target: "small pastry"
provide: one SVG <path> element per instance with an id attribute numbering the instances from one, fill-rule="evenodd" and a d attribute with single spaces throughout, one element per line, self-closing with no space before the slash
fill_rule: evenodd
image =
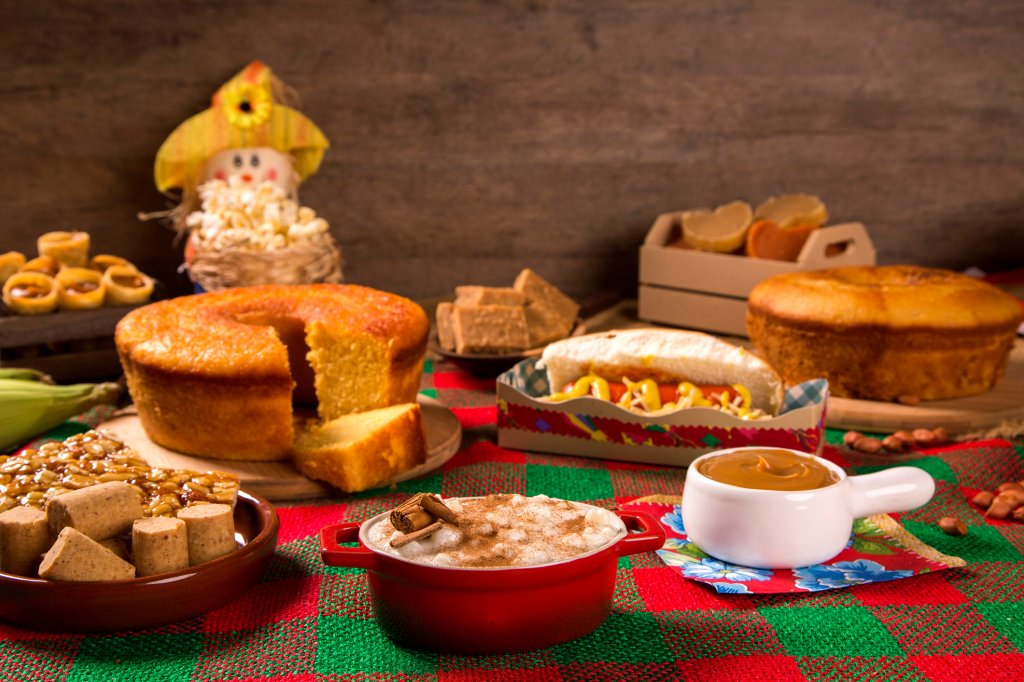
<path id="1" fill-rule="evenodd" d="M 127 305 L 147 302 L 153 292 L 154 280 L 131 266 L 119 265 L 114 265 L 107 268 L 101 277 L 106 287 L 106 303 L 116 305 Z"/>
<path id="2" fill-rule="evenodd" d="M 37 241 L 37 245 L 40 256 L 51 256 L 65 265 L 73 267 L 82 267 L 87 264 L 90 245 L 90 237 L 88 233 L 80 231 L 55 231 L 42 234 Z"/>
<path id="3" fill-rule="evenodd" d="M 67 310 L 88 309 L 101 307 L 104 303 L 106 292 L 106 286 L 100 273 L 94 270 L 82 267 L 65 267 L 57 275 L 55 279 L 57 286 L 59 308 Z"/>
<path id="4" fill-rule="evenodd" d="M 125 259 L 119 256 L 108 254 L 97 254 L 92 257 L 88 263 L 88 267 L 101 273 L 106 271 L 106 269 L 114 265 L 122 265 L 134 267 L 132 263 Z"/>
<path id="5" fill-rule="evenodd" d="M 0 254 L 0 286 L 26 262 L 26 257 L 22 253 L 15 251 Z"/>
<path id="6" fill-rule="evenodd" d="M 15 313 L 24 315 L 43 314 L 51 312 L 56 309 L 58 301 L 57 288 L 54 279 L 49 275 L 39 272 L 26 271 L 16 273 L 9 277 L 3 286 L 2 295 L 3 301 L 8 308 Z"/>
<path id="7" fill-rule="evenodd" d="M 50 256 L 39 256 L 39 257 L 31 259 L 18 268 L 18 272 L 40 272 L 54 278 L 61 267 L 61 263 Z"/>

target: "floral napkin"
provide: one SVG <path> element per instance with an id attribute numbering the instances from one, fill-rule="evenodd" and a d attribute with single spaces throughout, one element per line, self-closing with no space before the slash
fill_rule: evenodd
<path id="1" fill-rule="evenodd" d="M 664 547 L 657 552 L 663 561 L 683 577 L 709 585 L 719 593 L 760 594 L 814 592 L 848 587 L 853 585 L 894 580 L 966 564 L 962 559 L 945 555 L 919 541 L 888 515 L 877 515 L 855 521 L 849 542 L 841 553 L 828 562 L 795 569 L 761 569 L 732 564 L 710 556 L 687 539 L 680 505 L 646 498 L 629 503 L 628 508 L 647 512 L 658 519 L 665 529 L 667 538 Z"/>

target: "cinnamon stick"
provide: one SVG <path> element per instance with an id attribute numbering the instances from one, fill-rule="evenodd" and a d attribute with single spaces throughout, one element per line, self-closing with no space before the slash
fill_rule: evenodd
<path id="1" fill-rule="evenodd" d="M 409 543 L 429 536 L 439 529 L 443 526 L 443 521 L 437 521 L 427 526 L 398 537 L 391 540 L 390 545 L 394 548 L 399 548 Z"/>
<path id="2" fill-rule="evenodd" d="M 430 525 L 435 519 L 433 515 L 423 509 L 421 505 L 425 493 L 418 493 L 391 511 L 389 519 L 393 527 L 397 530 L 404 533 L 410 533 Z"/>
<path id="3" fill-rule="evenodd" d="M 424 494 L 421 503 L 424 510 L 443 520 L 453 524 L 458 523 L 458 515 L 444 504 L 437 496 L 430 494 Z"/>

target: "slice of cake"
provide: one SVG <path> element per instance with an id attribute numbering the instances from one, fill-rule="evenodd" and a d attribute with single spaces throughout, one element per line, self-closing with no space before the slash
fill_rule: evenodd
<path id="1" fill-rule="evenodd" d="M 512 352 L 528 348 L 529 336 L 524 308 L 520 306 L 492 305 L 477 305 L 465 306 L 457 303 L 452 310 L 452 323 L 456 352 L 461 353 L 491 353 Z"/>
<path id="2" fill-rule="evenodd" d="M 348 414 L 306 430 L 300 431 L 294 445 L 293 460 L 299 471 L 309 478 L 324 481 L 346 492 L 357 492 L 388 483 L 397 475 L 423 463 L 426 459 L 427 447 L 419 404 L 407 403 L 364 412 Z"/>

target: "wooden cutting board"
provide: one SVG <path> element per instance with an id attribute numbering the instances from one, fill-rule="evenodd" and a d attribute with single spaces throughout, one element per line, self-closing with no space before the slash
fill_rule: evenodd
<path id="1" fill-rule="evenodd" d="M 180 468 L 200 471 L 215 470 L 231 473 L 239 477 L 242 488 L 274 501 L 314 498 L 342 494 L 330 486 L 307 478 L 298 472 L 289 461 L 267 462 L 253 462 L 209 459 L 178 453 L 153 443 L 146 434 L 132 406 L 97 427 L 136 450 L 151 466 L 165 468 Z M 459 449 L 462 435 L 461 424 L 450 410 L 434 399 L 420 395 L 417 400 L 420 405 L 428 449 L 426 462 L 415 469 L 403 473 L 395 479 L 395 483 L 421 476 L 437 469 L 450 459 Z"/>
<path id="2" fill-rule="evenodd" d="M 1017 339 L 1004 376 L 992 390 L 980 395 L 950 400 L 925 402 L 915 406 L 833 397 L 828 401 L 827 426 L 834 428 L 888 433 L 921 427 L 930 428 L 943 426 L 952 434 L 987 430 L 1007 422 L 1018 422 L 1024 428 L 1024 340 Z"/>

